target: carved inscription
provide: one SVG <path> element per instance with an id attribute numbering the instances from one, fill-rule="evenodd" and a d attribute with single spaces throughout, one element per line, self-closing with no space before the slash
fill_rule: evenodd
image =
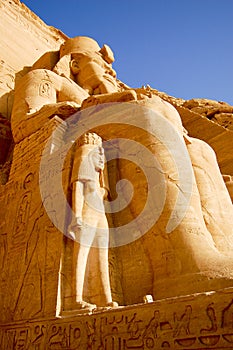
<path id="1" fill-rule="evenodd" d="M 178 317 L 176 313 L 174 313 L 175 328 L 174 332 L 174 336 L 179 336 L 183 334 L 188 335 L 190 334 L 190 320 L 192 312 L 192 308 L 191 305 L 186 305 L 184 313 L 180 316 L 182 317 Z"/>
<path id="2" fill-rule="evenodd" d="M 207 333 L 216 332 L 218 327 L 217 326 L 217 322 L 215 310 L 213 306 L 214 304 L 212 303 L 206 307 L 206 313 L 210 321 L 210 326 L 209 326 L 205 328 L 201 329 L 201 333 Z"/>
<path id="3" fill-rule="evenodd" d="M 195 350 L 213 349 L 230 350 L 233 346 L 233 336 L 232 311 L 233 299 L 221 302 L 216 312 L 217 300 L 210 300 L 200 311 L 199 300 L 190 302 L 184 301 L 180 304 L 176 301 L 170 305 L 162 302 L 136 306 L 101 312 L 90 315 L 85 314 L 74 317 L 54 320 L 40 321 L 31 321 L 29 325 L 15 325 L 3 327 L 0 346 L 1 350 L 85 350 L 137 350 L 163 349 L 184 350 L 190 349 Z"/>

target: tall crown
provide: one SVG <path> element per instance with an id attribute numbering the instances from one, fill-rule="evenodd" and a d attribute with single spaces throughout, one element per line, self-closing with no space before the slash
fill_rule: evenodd
<path id="1" fill-rule="evenodd" d="M 79 148 L 80 147 L 84 145 L 91 145 L 102 146 L 102 140 L 100 136 L 95 133 L 86 133 L 80 137 L 76 142 L 76 144 Z"/>

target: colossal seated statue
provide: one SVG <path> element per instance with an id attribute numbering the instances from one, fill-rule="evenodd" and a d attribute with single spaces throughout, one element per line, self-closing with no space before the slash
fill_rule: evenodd
<path id="1" fill-rule="evenodd" d="M 100 104 L 126 102 L 128 106 L 141 108 L 142 113 L 135 113 L 135 118 L 140 119 L 141 127 L 127 125 L 118 130 L 116 124 L 108 128 L 100 127 L 93 130 L 105 140 L 116 138 L 132 139 L 147 148 L 157 159 L 166 185 L 166 197 L 158 220 L 140 238 L 143 249 L 147 252 L 151 271 L 148 281 L 147 294 L 153 294 L 155 298 L 174 296 L 223 288 L 233 284 L 233 229 L 232 225 L 233 209 L 229 195 L 223 180 L 213 150 L 203 141 L 189 137 L 183 128 L 179 114 L 173 106 L 153 94 L 153 90 L 133 89 L 118 80 L 111 64 L 114 60 L 112 50 L 106 45 L 101 48 L 93 39 L 85 37 L 69 38 L 61 47 L 59 60 L 51 70 L 38 68 L 28 73 L 17 87 L 12 115 L 12 130 L 15 142 L 19 142 L 43 126 L 50 117 L 58 115 L 65 119 L 76 111 L 84 111 Z M 135 191 L 127 213 L 127 221 L 133 220 L 140 215 L 148 195 L 148 186 L 146 177 L 140 174 L 138 167 L 131 162 L 127 165 L 120 158 L 117 163 L 118 179 L 126 178 L 133 184 Z M 148 124 L 145 110 L 149 110 L 165 119 L 177 135 L 178 143 L 174 146 L 172 134 L 163 128 L 159 130 L 161 137 L 160 141 L 142 127 Z M 182 192 L 182 185 L 174 154 L 179 152 L 179 148 L 184 148 L 187 156 L 183 167 L 191 165 L 191 169 L 184 181 L 191 184 L 189 193 L 190 201 L 177 207 L 177 198 L 188 195 Z M 88 253 L 88 248 L 84 253 L 84 260 L 77 259 L 78 263 L 76 278 L 79 284 L 79 289 L 77 301 L 82 305 L 83 270 Z M 183 213 L 180 221 L 168 232 L 167 228 L 171 215 L 179 217 L 179 211 Z M 132 298 L 127 300 L 143 300 L 139 287 L 131 292 Z M 151 129 L 161 128 L 156 118 L 150 119 Z M 112 303 L 108 285 L 106 295 L 106 304 Z M 120 212 L 115 222 L 122 220 L 124 212 Z M 75 184 L 76 194 L 84 184 Z M 156 215 L 153 206 L 147 216 Z M 107 256 L 100 253 L 99 258 L 106 262 Z M 125 245 L 122 250 L 126 255 L 129 246 Z M 76 212 L 76 205 L 73 201 L 72 208 Z M 96 118 L 93 111 L 89 118 Z M 71 222 L 68 230 L 74 226 Z M 120 123 L 125 119 L 123 114 Z M 158 199 L 161 193 L 157 192 Z M 136 267 L 133 273 L 137 274 Z M 172 146 L 169 150 L 169 142 Z"/>

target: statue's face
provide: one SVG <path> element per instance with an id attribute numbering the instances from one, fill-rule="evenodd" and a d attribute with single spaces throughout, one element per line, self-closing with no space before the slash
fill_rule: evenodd
<path id="1" fill-rule="evenodd" d="M 95 168 L 98 172 L 104 169 L 104 149 L 101 147 L 96 147 L 92 152 L 92 157 L 93 163 Z"/>

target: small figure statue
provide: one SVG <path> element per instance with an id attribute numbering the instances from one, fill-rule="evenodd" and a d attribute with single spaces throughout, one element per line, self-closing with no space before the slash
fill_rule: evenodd
<path id="1" fill-rule="evenodd" d="M 74 254 L 74 264 L 76 272 L 74 276 L 75 296 L 75 302 L 74 309 L 92 309 L 97 306 L 83 300 L 83 293 L 86 269 L 89 254 L 92 247 L 97 250 L 98 261 L 97 262 L 98 266 L 92 266 L 92 272 L 95 270 L 100 277 L 102 286 L 101 285 L 105 299 L 105 305 L 100 306 L 116 307 L 117 303 L 112 301 L 109 276 L 108 259 L 108 249 L 109 235 L 108 222 L 105 214 L 104 201 L 103 201 L 107 191 L 103 186 L 104 154 L 101 137 L 93 133 L 87 133 L 80 138 L 76 143 L 76 149 L 74 155 L 74 161 L 71 180 L 72 192 L 72 207 L 74 215 L 71 223 L 68 228 L 68 232 L 75 241 Z"/>

